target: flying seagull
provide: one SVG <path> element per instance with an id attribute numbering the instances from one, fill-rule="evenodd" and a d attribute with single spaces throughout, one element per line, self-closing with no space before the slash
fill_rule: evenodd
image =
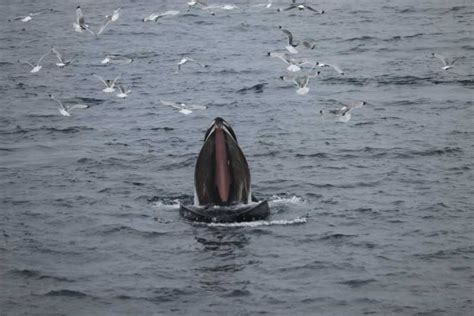
<path id="1" fill-rule="evenodd" d="M 179 14 L 181 12 L 179 11 L 174 10 L 171 10 L 160 13 L 153 13 L 143 19 L 143 22 L 154 21 L 152 22 L 157 22 L 160 18 L 168 16 L 175 16 Z"/>
<path id="2" fill-rule="evenodd" d="M 205 68 L 209 66 L 204 64 L 203 64 L 197 61 L 192 58 L 188 57 L 183 57 L 177 64 L 177 69 L 176 73 L 177 73 L 181 70 L 181 66 L 189 62 L 194 62 L 198 64 L 202 67 Z"/>
<path id="3" fill-rule="evenodd" d="M 120 85 L 117 85 L 118 88 L 120 92 L 117 95 L 117 97 L 121 98 L 125 98 L 129 96 L 128 95 L 131 91 L 131 89 L 127 88 L 126 88 L 123 86 L 119 84 Z"/>
<path id="4" fill-rule="evenodd" d="M 297 54 L 298 52 L 296 49 L 296 48 L 299 44 L 300 43 L 295 41 L 294 42 L 292 33 L 288 30 L 287 29 L 283 29 L 280 25 L 279 27 L 283 33 L 287 36 L 288 40 L 288 44 L 285 48 L 291 53 L 293 54 Z"/>
<path id="5" fill-rule="evenodd" d="M 332 68 L 341 75 L 344 75 L 344 73 L 341 68 L 337 65 L 330 64 L 324 63 L 317 63 L 317 66 L 320 67 L 328 67 Z"/>
<path id="6" fill-rule="evenodd" d="M 193 112 L 191 111 L 193 110 L 203 110 L 207 109 L 207 106 L 197 105 L 187 105 L 184 103 L 180 103 L 169 101 L 160 100 L 160 103 L 166 106 L 170 106 L 179 110 L 180 113 L 187 115 Z"/>
<path id="7" fill-rule="evenodd" d="M 112 55 L 107 55 L 101 62 L 101 64 L 121 64 L 126 65 L 124 64 L 129 64 L 134 61 L 132 60 L 134 59 L 121 55 L 116 54 Z"/>
<path id="8" fill-rule="evenodd" d="M 365 105 L 367 103 L 364 101 L 357 101 L 349 104 L 347 104 L 338 109 L 333 110 L 329 110 L 328 113 L 336 117 L 339 121 L 344 122 L 348 122 L 351 118 L 351 113 L 352 109 L 359 108 Z M 326 114 L 324 110 L 320 110 L 320 115 L 324 115 Z"/>
<path id="9" fill-rule="evenodd" d="M 309 92 L 310 88 L 308 87 L 309 81 L 310 78 L 314 78 L 318 76 L 320 73 L 318 70 L 318 72 L 311 74 L 309 73 L 301 75 L 293 76 L 282 76 L 279 78 L 287 82 L 291 82 L 295 84 L 297 87 L 296 93 L 300 95 L 305 95 Z"/>
<path id="10" fill-rule="evenodd" d="M 53 53 L 55 54 L 59 61 L 56 65 L 61 68 L 62 68 L 71 64 L 74 60 L 75 59 L 68 60 L 64 59 L 62 55 L 53 47 L 52 50 Z"/>
<path id="11" fill-rule="evenodd" d="M 465 58 L 463 57 L 457 57 L 450 60 L 449 60 L 443 56 L 436 53 L 432 53 L 432 56 L 438 58 L 443 64 L 444 66 L 440 69 L 447 70 L 453 67 L 455 62 L 460 59 Z"/>
<path id="12" fill-rule="evenodd" d="M 89 27 L 85 22 L 85 18 L 84 17 L 80 6 L 77 6 L 76 9 L 76 21 L 77 22 L 73 23 L 74 30 L 77 32 L 82 33 L 83 30 L 86 30 L 93 35 L 96 36 L 96 35 Z"/>
<path id="13" fill-rule="evenodd" d="M 48 51 L 46 54 L 42 55 L 36 63 L 37 64 L 33 64 L 27 61 L 28 62 L 24 62 L 32 67 L 30 73 L 35 73 L 41 70 L 42 66 L 41 64 L 40 64 L 43 59 L 47 56 L 48 56 L 50 52 Z"/>
<path id="14" fill-rule="evenodd" d="M 102 91 L 106 93 L 110 93 L 115 91 L 115 85 L 117 81 L 120 77 L 120 75 L 119 75 L 112 80 L 104 80 L 103 78 L 96 74 L 91 74 L 98 79 L 106 86 Z"/>
<path id="15" fill-rule="evenodd" d="M 52 94 L 49 94 L 49 97 L 53 100 L 58 103 L 58 109 L 61 115 L 62 114 L 64 116 L 71 116 L 70 111 L 74 109 L 84 109 L 89 107 L 88 105 L 82 104 L 77 104 L 66 106 L 64 106 L 62 102 L 54 97 Z"/>
<path id="16" fill-rule="evenodd" d="M 8 21 L 16 20 L 20 20 L 23 22 L 28 22 L 32 20 L 34 16 L 40 15 L 41 14 L 47 11 L 53 11 L 53 9 L 51 8 L 49 9 L 44 9 L 36 12 L 30 13 L 28 15 L 16 17 L 17 18 L 9 19 Z"/>
<path id="17" fill-rule="evenodd" d="M 300 10 L 308 9 L 309 10 L 319 14 L 324 14 L 325 12 L 324 10 L 320 11 L 309 6 L 303 3 L 299 4 L 296 4 L 294 0 L 293 3 L 293 4 L 288 7 L 283 9 L 279 8 L 276 10 L 279 12 L 284 11 L 288 11 L 296 8 Z"/>

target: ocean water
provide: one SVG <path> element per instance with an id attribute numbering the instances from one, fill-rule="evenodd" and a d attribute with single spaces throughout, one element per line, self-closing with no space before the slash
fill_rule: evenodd
<path id="1" fill-rule="evenodd" d="M 0 315 L 390 315 L 471 315 L 473 311 L 474 254 L 473 215 L 474 190 L 473 25 L 474 7 L 471 1 L 347 1 L 309 1 L 315 8 L 327 11 L 323 16 L 304 11 L 276 12 L 276 8 L 286 6 L 289 1 L 275 1 L 270 9 L 247 7 L 257 1 L 237 1 L 238 10 L 216 11 L 215 17 L 201 10 L 186 11 L 185 1 L 26 1 L 2 0 L 0 4 L 0 164 Z M 231 123 L 251 167 L 253 193 L 261 199 L 269 199 L 272 215 L 267 221 L 224 225 L 187 222 L 178 215 L 178 204 L 192 202 L 194 165 L 207 127 L 217 115 Z M 308 95 L 296 95 L 294 86 L 279 79 L 285 72 L 285 64 L 266 55 L 271 51 L 284 51 L 285 37 L 278 26 L 291 30 L 296 39 L 315 39 L 314 50 L 301 49 L 300 56 L 338 65 L 346 72 L 343 76 L 326 67 L 310 82 Z M 88 24 L 97 31 L 104 16 L 121 6 L 121 16 L 97 39 L 86 32 L 77 34 L 72 28 L 77 4 L 81 6 Z M 122 82 L 133 90 L 126 100 L 102 92 L 101 84 L 91 73 L 110 79 L 120 74 Z M 365 107 L 353 110 L 351 120 L 343 124 L 320 114 L 320 110 L 334 109 L 350 101 L 367 101 Z M 63 69 L 56 68 L 54 54 L 45 58 L 40 72 L 33 74 L 23 61 L 35 61 L 54 46 L 75 63 Z M 90 109 L 73 111 L 71 117 L 62 117 L 49 93 L 64 101 L 87 103 Z M 160 104 L 160 99 L 205 105 L 209 108 L 186 115 Z M 101 65 L 106 54 L 123 54 L 135 59 L 130 65 Z M 180 9 L 181 14 L 150 23 L 140 21 L 151 12 Z M 444 71 L 432 53 L 462 57 L 451 70 Z M 210 67 L 188 63 L 175 75 L 176 62 L 186 54 Z M 54 8 L 25 23 L 11 18 L 46 8 Z M 264 82 L 264 91 L 237 91 Z"/>

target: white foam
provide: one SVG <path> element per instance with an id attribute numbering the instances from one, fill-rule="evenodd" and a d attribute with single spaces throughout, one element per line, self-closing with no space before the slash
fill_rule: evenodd
<path id="1" fill-rule="evenodd" d="M 207 226 L 212 227 L 257 227 L 261 226 L 282 225 L 290 225 L 303 224 L 307 222 L 307 219 L 303 217 L 304 218 L 298 218 L 291 220 L 279 220 L 263 221 L 265 220 L 257 221 L 247 222 L 225 223 L 212 223 L 206 224 Z"/>
<path id="2" fill-rule="evenodd" d="M 269 201 L 272 204 L 304 204 L 305 202 L 301 197 L 295 196 L 286 197 L 282 197 L 275 195 L 271 197 Z"/>
<path id="3" fill-rule="evenodd" d="M 162 201 L 159 200 L 154 203 L 153 206 L 154 207 L 165 210 L 170 210 L 179 209 L 180 205 L 180 204 L 179 200 L 173 200 L 166 203 Z"/>

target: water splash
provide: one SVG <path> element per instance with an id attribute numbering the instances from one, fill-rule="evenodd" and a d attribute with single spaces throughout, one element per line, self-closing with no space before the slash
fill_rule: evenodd
<path id="1" fill-rule="evenodd" d="M 283 204 L 305 204 L 306 202 L 303 198 L 296 196 L 280 196 L 274 195 L 269 199 L 269 203 L 272 205 Z"/>
<path id="2" fill-rule="evenodd" d="M 264 221 L 266 220 L 247 222 L 225 223 L 200 223 L 198 224 L 203 224 L 208 226 L 211 227 L 258 227 L 262 226 L 283 225 L 292 225 L 305 224 L 307 221 L 307 219 L 303 217 L 302 218 L 298 218 L 290 220 L 278 220 Z"/>

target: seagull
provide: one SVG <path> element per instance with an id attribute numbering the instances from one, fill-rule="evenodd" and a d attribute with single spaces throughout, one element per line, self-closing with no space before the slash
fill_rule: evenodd
<path id="1" fill-rule="evenodd" d="M 119 75 L 112 80 L 104 80 L 103 78 L 96 74 L 91 74 L 100 80 L 106 87 L 102 91 L 106 93 L 110 93 L 115 91 L 115 88 L 114 88 L 117 81 L 120 77 L 120 75 Z"/>
<path id="2" fill-rule="evenodd" d="M 253 5 L 250 7 L 261 7 L 270 8 L 272 5 L 272 0 L 268 0 L 268 2 L 266 4 L 264 3 Z"/>
<path id="3" fill-rule="evenodd" d="M 276 10 L 279 12 L 284 11 L 288 11 L 296 8 L 300 10 L 308 9 L 309 10 L 319 14 L 324 14 L 325 12 L 324 10 L 322 11 L 317 10 L 303 3 L 299 4 L 296 4 L 294 0 L 292 5 L 288 7 L 283 9 L 279 8 Z"/>
<path id="4" fill-rule="evenodd" d="M 190 11 L 191 7 L 197 7 L 203 10 L 204 10 L 208 11 L 211 15 L 215 15 L 215 12 L 211 11 L 206 1 L 202 0 L 191 0 L 187 2 L 188 8 L 187 12 L 188 11 Z"/>
<path id="5" fill-rule="evenodd" d="M 344 106 L 338 109 L 328 111 L 329 113 L 330 114 L 338 118 L 338 120 L 342 122 L 346 122 L 350 120 L 351 118 L 351 113 L 350 113 L 352 109 L 359 108 L 365 105 L 367 103 L 364 101 L 356 101 L 358 102 L 353 102 L 349 104 L 344 105 Z M 324 110 L 320 110 L 320 114 L 323 115 L 325 114 Z"/>
<path id="6" fill-rule="evenodd" d="M 213 9 L 217 9 L 228 10 L 238 9 L 238 7 L 236 5 L 232 4 L 226 4 L 222 5 L 214 5 L 208 6 L 205 8 L 209 10 Z"/>
<path id="7" fill-rule="evenodd" d="M 298 52 L 296 49 L 296 48 L 299 44 L 299 42 L 293 41 L 293 36 L 291 32 L 289 30 L 285 29 L 283 29 L 280 25 L 279 27 L 283 33 L 285 33 L 288 38 L 288 44 L 285 48 L 291 53 L 293 54 L 297 54 Z"/>
<path id="8" fill-rule="evenodd" d="M 113 55 L 108 55 L 100 62 L 103 64 L 129 64 L 134 61 L 133 60 L 133 59 L 122 55 L 118 55 L 117 54 Z"/>
<path id="9" fill-rule="evenodd" d="M 129 96 L 128 95 L 131 91 L 131 89 L 126 88 L 121 85 L 117 85 L 118 88 L 120 92 L 117 95 L 117 97 L 121 98 L 125 98 Z"/>
<path id="10" fill-rule="evenodd" d="M 179 14 L 181 12 L 179 11 L 174 10 L 170 10 L 162 13 L 153 13 L 143 19 L 143 22 L 154 21 L 152 22 L 157 22 L 161 17 L 170 16 L 175 16 Z"/>
<path id="11" fill-rule="evenodd" d="M 93 35 L 96 36 L 96 34 L 91 30 L 87 24 L 85 24 L 85 20 L 80 6 L 77 6 L 76 9 L 76 21 L 73 25 L 75 31 L 80 33 L 84 30 L 86 30 Z"/>
<path id="12" fill-rule="evenodd" d="M 32 20 L 34 15 L 35 16 L 36 16 L 41 14 L 47 11 L 53 11 L 53 9 L 51 8 L 49 9 L 44 9 L 36 12 L 30 13 L 27 15 L 14 18 L 12 19 L 15 20 L 20 20 L 23 22 L 28 22 Z M 11 19 L 7 20 L 9 21 L 13 20 Z"/>
<path id="13" fill-rule="evenodd" d="M 27 64 L 31 66 L 32 68 L 30 72 L 31 73 L 35 73 L 41 70 L 42 66 L 40 64 L 43 59 L 47 56 L 48 56 L 50 52 L 48 50 L 48 52 L 40 57 L 36 64 L 33 64 L 29 62 L 24 62 Z"/>
<path id="14" fill-rule="evenodd" d="M 293 82 L 298 88 L 296 91 L 297 94 L 302 95 L 306 95 L 309 91 L 310 90 L 308 86 L 309 80 L 310 78 L 314 78 L 318 76 L 320 73 L 319 71 L 313 74 L 307 74 L 296 76 L 290 77 L 292 76 L 282 76 L 279 78 L 287 82 Z"/>
<path id="15" fill-rule="evenodd" d="M 119 18 L 120 14 L 119 12 L 121 8 L 117 8 L 111 15 L 106 15 L 105 17 L 105 21 L 104 23 L 96 34 L 95 34 L 97 38 L 100 34 L 102 34 L 105 29 L 110 23 L 115 21 Z"/>
<path id="16" fill-rule="evenodd" d="M 183 57 L 177 64 L 177 69 L 176 73 L 177 73 L 181 70 L 181 66 L 187 63 L 188 62 L 194 62 L 200 65 L 200 66 L 204 68 L 208 67 L 208 65 L 203 64 L 189 57 Z"/>
<path id="17" fill-rule="evenodd" d="M 288 65 L 287 70 L 290 72 L 296 72 L 301 70 L 301 66 L 308 64 L 312 66 L 313 69 L 318 63 L 318 62 L 311 61 L 306 59 L 301 59 L 289 58 L 287 54 L 283 53 L 274 52 L 270 52 L 266 55 L 273 57 L 278 58 L 284 62 Z"/>
<path id="18" fill-rule="evenodd" d="M 70 111 L 74 109 L 84 109 L 89 107 L 88 105 L 84 104 L 76 104 L 68 106 L 64 106 L 62 102 L 54 97 L 52 94 L 49 94 L 49 97 L 53 100 L 58 103 L 58 109 L 61 115 L 62 114 L 64 116 L 71 116 Z"/>
<path id="19" fill-rule="evenodd" d="M 186 115 L 192 113 L 192 110 L 203 110 L 207 109 L 207 106 L 197 105 L 187 105 L 184 103 L 176 103 L 176 102 L 160 100 L 161 104 L 168 106 L 175 107 L 173 108 L 179 109 L 179 112 Z"/>
<path id="20" fill-rule="evenodd" d="M 324 63 L 317 63 L 317 66 L 320 67 L 330 67 L 332 68 L 341 75 L 344 75 L 344 73 L 340 67 L 336 65 Z"/>
<path id="21" fill-rule="evenodd" d="M 62 55 L 53 47 L 52 50 L 53 53 L 55 54 L 59 61 L 56 65 L 61 68 L 62 68 L 71 64 L 74 60 L 75 59 L 67 60 L 63 59 Z"/>
<path id="22" fill-rule="evenodd" d="M 432 56 L 438 58 L 443 64 L 444 66 L 440 69 L 447 70 L 453 67 L 455 62 L 460 59 L 465 58 L 463 57 L 458 57 L 451 59 L 453 60 L 448 60 L 443 56 L 436 53 L 432 53 Z"/>

